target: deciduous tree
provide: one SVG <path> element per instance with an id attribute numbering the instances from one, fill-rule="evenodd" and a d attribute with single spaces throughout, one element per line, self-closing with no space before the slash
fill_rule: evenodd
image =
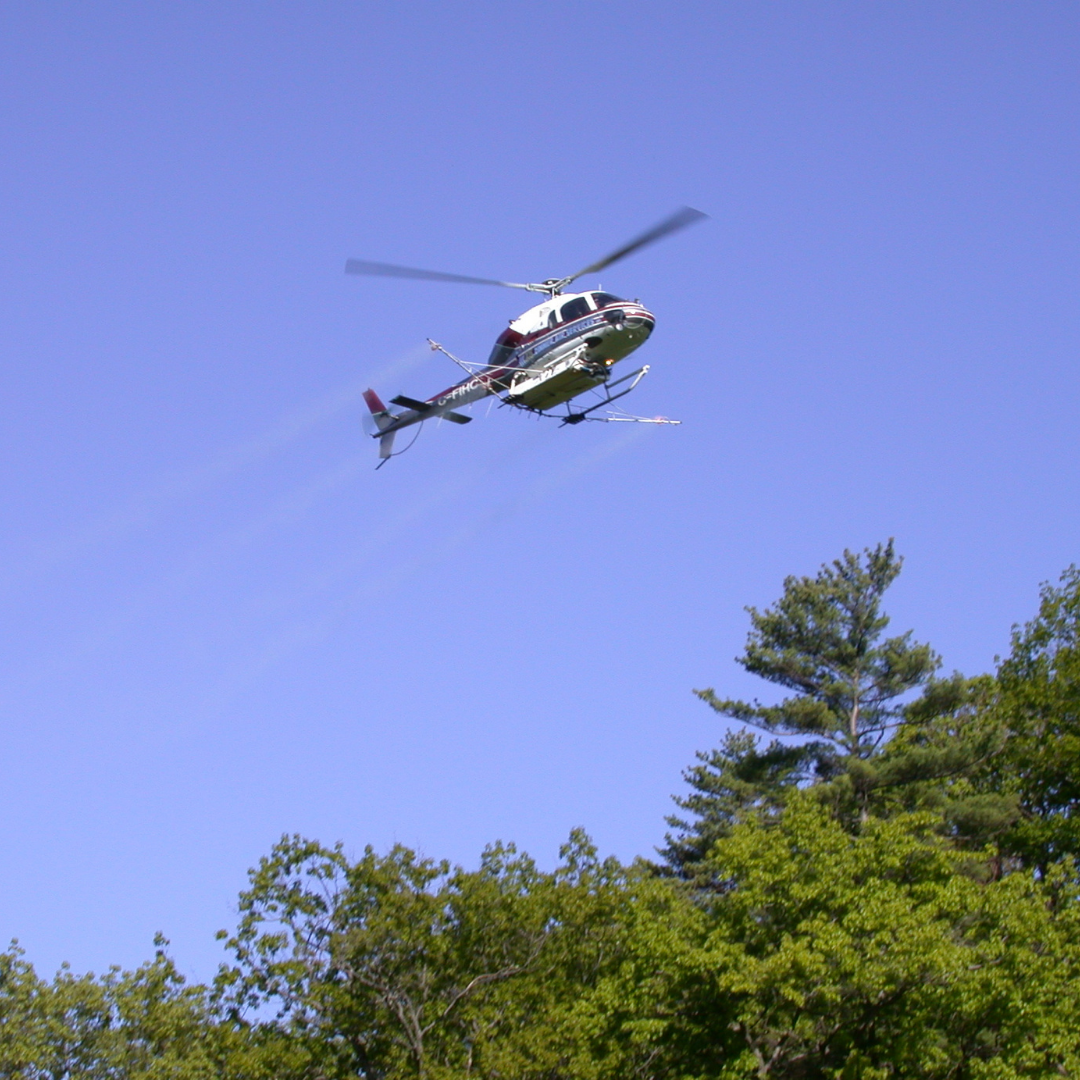
<path id="1" fill-rule="evenodd" d="M 1010 655 L 999 665 L 998 677 L 1001 716 L 1009 734 L 1003 753 L 983 775 L 983 789 L 1015 796 L 1020 813 L 1006 840 L 1006 848 L 1029 865 L 1044 871 L 1064 856 L 1080 857 L 1080 570 L 1073 566 L 1063 573 L 1058 586 L 1044 585 L 1038 616 L 1029 623 L 1014 630 Z"/>
<path id="2" fill-rule="evenodd" d="M 217 980 L 220 1000 L 235 1020 L 277 1010 L 277 1026 L 321 1055 L 320 1068 L 328 1075 L 444 1077 L 472 1074 L 483 1076 L 553 1076 L 573 1051 L 566 1024 L 581 994 L 620 960 L 620 943 L 629 903 L 625 870 L 612 860 L 599 860 L 588 838 L 578 832 L 564 848 L 562 865 L 546 874 L 512 847 L 496 845 L 485 851 L 479 870 L 470 872 L 427 860 L 400 846 L 383 857 L 369 849 L 354 863 L 338 847 L 330 849 L 298 837 L 285 838 L 252 874 L 252 887 L 242 895 L 240 928 L 229 941 L 238 961 Z"/>
<path id="3" fill-rule="evenodd" d="M 984 885 L 966 873 L 964 857 L 941 842 L 933 815 L 902 815 L 889 820 L 871 819 L 856 836 L 843 828 L 810 793 L 799 793 L 771 827 L 751 818 L 718 842 L 711 857 L 732 888 L 709 911 L 714 926 L 705 946 L 718 1015 L 727 1015 L 740 1043 L 720 1070 L 721 1077 L 928 1078 L 1074 1075 L 1080 1066 L 1078 951 L 1080 944 L 1080 907 L 1074 879 L 1064 873 L 1042 883 L 1018 874 Z"/>

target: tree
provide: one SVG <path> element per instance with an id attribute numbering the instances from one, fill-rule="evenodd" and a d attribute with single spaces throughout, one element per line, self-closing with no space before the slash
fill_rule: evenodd
<path id="1" fill-rule="evenodd" d="M 384 857 L 369 849 L 352 863 L 339 847 L 328 849 L 299 837 L 285 837 L 251 874 L 251 888 L 241 895 L 241 925 L 229 942 L 238 962 L 218 976 L 218 996 L 225 1013 L 237 1021 L 276 1009 L 276 1028 L 307 1048 L 323 1076 L 554 1076 L 575 1050 L 570 1017 L 579 998 L 619 961 L 628 900 L 625 869 L 613 860 L 599 860 L 588 838 L 576 832 L 562 851 L 563 862 L 553 873 L 544 873 L 511 846 L 494 845 L 484 853 L 479 870 L 471 872 L 428 860 L 399 845 Z"/>
<path id="2" fill-rule="evenodd" d="M 776 735 L 765 747 L 750 730 L 729 732 L 720 748 L 698 756 L 663 856 L 673 874 L 599 858 L 587 836 L 575 830 L 551 873 L 508 845 L 491 845 L 473 872 L 396 847 L 381 856 L 368 847 L 358 859 L 297 836 L 285 837 L 252 872 L 230 946 L 236 963 L 222 968 L 213 988 L 186 984 L 158 938 L 154 958 L 134 971 L 77 976 L 65 968 L 50 982 L 39 978 L 15 944 L 0 956 L 0 1080 L 736 1080 L 1002 1080 L 1080 1074 L 1080 874 L 1080 570 L 1043 589 L 1038 617 L 1020 629 L 996 676 L 933 678 L 936 656 L 908 635 L 886 639 L 880 597 L 901 568 L 890 544 L 825 565 L 816 578 L 789 578 L 775 607 L 752 615 L 743 667 L 793 692 L 775 707 L 700 695 L 718 711 Z"/>
<path id="3" fill-rule="evenodd" d="M 119 1080 L 215 1080 L 267 1078 L 283 1074 L 260 1066 L 258 1046 L 248 1042 L 244 1031 L 213 1016 L 206 986 L 188 986 L 164 951 L 165 940 L 158 938 L 155 958 L 131 972 L 113 968 L 101 978 L 91 974 L 76 976 L 64 967 L 51 983 L 39 978 L 15 944 L 0 956 L 0 1076 L 8 1080 L 77 1080 L 101 1077 Z"/>
<path id="4" fill-rule="evenodd" d="M 686 816 L 670 815 L 666 823 L 678 832 L 666 834 L 666 847 L 660 850 L 669 870 L 703 888 L 719 888 L 721 884 L 713 880 L 706 858 L 718 839 L 728 834 L 733 826 L 751 814 L 776 815 L 781 811 L 788 795 L 805 777 L 806 756 L 802 747 L 786 746 L 776 739 L 763 751 L 759 750 L 759 739 L 748 730 L 726 732 L 721 748 L 697 754 L 698 763 L 682 774 L 693 790 L 689 796 L 674 796 L 674 801 Z"/>
<path id="5" fill-rule="evenodd" d="M 1008 731 L 1001 717 L 999 682 L 989 674 L 969 679 L 956 673 L 948 679 L 930 679 L 919 697 L 904 707 L 903 722 L 873 760 L 859 763 L 874 815 L 885 816 L 899 812 L 930 812 L 938 816 L 938 832 L 964 851 L 988 853 L 987 868 L 992 876 L 999 876 L 1005 869 L 1001 842 L 1019 816 L 1018 800 L 1013 792 L 984 783 L 985 777 L 1007 745 Z"/>
<path id="6" fill-rule="evenodd" d="M 560 1041 L 565 1050 L 558 1069 L 548 1074 L 548 1080 L 654 1080 L 658 1078 L 715 1077 L 731 1056 L 730 1010 L 718 1001 L 705 947 L 709 926 L 705 911 L 669 879 L 658 878 L 646 864 L 638 864 L 627 874 L 618 908 L 618 933 L 611 961 L 601 966 L 596 979 L 581 987 L 559 1023 Z"/>
<path id="7" fill-rule="evenodd" d="M 762 611 L 748 607 L 752 626 L 743 656 L 735 660 L 746 670 L 795 693 L 772 707 L 717 697 L 712 689 L 697 692 L 716 712 L 775 734 L 807 736 L 819 741 L 811 744 L 825 767 L 839 757 L 867 758 L 878 748 L 890 729 L 900 720 L 901 709 L 896 699 L 926 682 L 940 662 L 930 646 L 911 641 L 911 632 L 879 641 L 890 620 L 881 610 L 882 595 L 900 573 L 902 563 L 890 542 L 858 555 L 846 550 L 841 558 L 823 566 L 815 578 L 789 576 L 784 583 L 784 594 L 774 607 Z"/>
<path id="8" fill-rule="evenodd" d="M 1010 655 L 999 665 L 1000 712 L 1009 736 L 1003 753 L 983 774 L 984 789 L 1008 793 L 1018 801 L 1019 815 L 1004 843 L 1008 851 L 1044 873 L 1052 864 L 1066 856 L 1080 857 L 1080 571 L 1073 565 L 1061 575 L 1059 586 L 1043 585 L 1038 616 L 1023 627 L 1014 628 Z"/>
<path id="9" fill-rule="evenodd" d="M 844 829 L 808 791 L 793 796 L 780 819 L 769 825 L 751 818 L 718 842 L 710 858 L 732 888 L 707 913 L 712 925 L 697 966 L 715 1003 L 715 1039 L 728 1048 L 722 1078 L 954 1078 L 1074 1075 L 1080 1066 L 1078 950 L 1080 943 L 1080 900 L 1073 875 L 1062 873 L 1042 883 L 1018 874 L 984 885 L 966 873 L 966 859 L 938 839 L 934 815 L 900 815 L 889 820 L 871 819 L 856 836 Z"/>
<path id="10" fill-rule="evenodd" d="M 743 655 L 735 659 L 744 669 L 795 693 L 774 705 L 720 698 L 713 689 L 694 691 L 719 714 L 782 737 L 799 737 L 804 741 L 790 746 L 776 741 L 760 753 L 756 738 L 742 733 L 685 775 L 697 793 L 678 803 L 699 817 L 697 824 L 672 818 L 671 822 L 683 832 L 669 842 L 664 856 L 684 877 L 701 856 L 705 839 L 721 833 L 730 822 L 733 809 L 782 807 L 787 791 L 809 780 L 833 782 L 838 802 L 853 802 L 858 821 L 867 819 L 871 795 L 878 778 L 870 761 L 905 715 L 901 697 L 928 682 L 940 661 L 929 645 L 913 642 L 911 632 L 882 640 L 889 618 L 881 610 L 882 595 L 899 574 L 903 564 L 890 541 L 857 555 L 846 549 L 841 558 L 822 566 L 816 578 L 788 576 L 779 602 L 763 611 L 747 607 L 752 624 Z"/>

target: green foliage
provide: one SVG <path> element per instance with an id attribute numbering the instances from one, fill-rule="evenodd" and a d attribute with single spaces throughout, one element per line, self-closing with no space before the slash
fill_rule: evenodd
<path id="1" fill-rule="evenodd" d="M 717 887 L 705 860 L 718 839 L 728 834 L 733 825 L 753 814 L 774 816 L 782 809 L 787 797 L 806 776 L 806 756 L 802 747 L 793 747 L 774 741 L 762 752 L 758 747 L 758 739 L 745 729 L 726 733 L 721 748 L 697 754 L 698 763 L 683 774 L 692 789 L 691 795 L 675 797 L 675 802 L 689 817 L 669 816 L 666 823 L 679 832 L 666 835 L 667 845 L 660 853 L 671 870 L 704 888 Z"/>
<path id="2" fill-rule="evenodd" d="M 420 858 L 400 845 L 383 857 L 369 849 L 353 864 L 338 847 L 330 850 L 298 837 L 284 838 L 252 874 L 252 887 L 242 895 L 240 929 L 229 942 L 238 962 L 218 977 L 218 996 L 227 1013 L 237 1019 L 275 1008 L 277 1025 L 307 1046 L 324 1074 L 347 1076 L 549 1075 L 571 1052 L 565 1041 L 574 1001 L 619 959 L 618 944 L 631 902 L 627 874 L 614 860 L 600 861 L 586 837 L 578 832 L 563 850 L 563 862 L 554 873 L 544 873 L 512 847 L 497 845 L 485 851 L 479 871 L 468 872 Z"/>
<path id="3" fill-rule="evenodd" d="M 561 1066 L 545 1075 L 570 1080 L 650 1080 L 661 1077 L 715 1076 L 724 1058 L 726 1013 L 718 1015 L 711 990 L 712 974 L 707 967 L 703 948 L 708 932 L 708 915 L 671 881 L 659 879 L 644 866 L 627 876 L 610 958 L 593 981 L 575 987 L 571 1006 L 558 1016 L 559 1040 L 565 1051 Z"/>
<path id="4" fill-rule="evenodd" d="M 1066 855 L 1080 856 L 1080 570 L 1073 566 L 1062 575 L 1059 587 L 1043 586 L 1038 617 L 1023 627 L 1014 629 L 1011 654 L 999 667 L 1000 711 L 1009 736 L 1004 753 L 984 775 L 985 789 L 1010 793 L 1017 801 L 1021 814 L 1004 842 L 1007 850 L 1031 866 L 1045 870 Z"/>
<path id="5" fill-rule="evenodd" d="M 165 943 L 161 938 L 156 958 L 130 973 L 114 968 L 99 979 L 92 975 L 76 976 L 64 968 L 51 983 L 40 979 L 14 944 L 0 956 L 0 1077 L 12 1080 L 65 1080 L 69 1078 L 122 1078 L 126 1080 L 202 1080 L 238 1074 L 232 1068 L 244 1058 L 243 1036 L 233 1025 L 217 1023 L 211 1014 L 206 987 L 188 987 L 162 949 Z M 244 1069 L 244 1075 L 260 1075 Z"/>
<path id="6" fill-rule="evenodd" d="M 793 799 L 779 822 L 769 828 L 754 819 L 739 825 L 717 845 L 711 860 L 732 888 L 711 910 L 712 928 L 705 949 L 713 976 L 718 1011 L 731 1010 L 729 1029 L 736 1035 L 722 1077 L 995 1077 L 1073 1075 L 1080 1064 L 1078 953 L 1080 930 L 1075 883 L 1063 875 L 1041 884 L 1018 874 L 986 886 L 965 875 L 963 860 L 936 839 L 932 815 L 910 815 L 870 821 L 857 837 L 844 829 L 806 793 Z"/>
<path id="7" fill-rule="evenodd" d="M 939 831 L 964 850 L 980 851 L 992 846 L 995 850 L 1021 813 L 1014 793 L 988 786 L 979 780 L 992 767 L 1007 744 L 1007 730 L 1001 719 L 999 683 L 989 675 L 966 679 L 955 673 L 950 679 L 931 680 L 922 695 L 904 709 L 904 722 L 878 755 L 865 764 L 874 812 L 883 816 L 900 811 L 930 811 L 939 816 Z M 991 858 L 995 873 L 1001 873 L 1000 858 L 996 853 Z"/>

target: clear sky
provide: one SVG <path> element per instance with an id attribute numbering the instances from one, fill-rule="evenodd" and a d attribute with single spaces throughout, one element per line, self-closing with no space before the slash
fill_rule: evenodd
<path id="1" fill-rule="evenodd" d="M 1035 608 L 1039 586 L 1077 558 L 1080 8 L 1074 3 L 415 3 L 192 3 L 5 3 L 0 9 L 0 709 L 3 728 L 0 936 L 18 936 L 41 970 L 137 964 L 162 930 L 185 973 L 212 976 L 247 868 L 285 831 L 382 850 L 397 840 L 472 866 L 485 842 L 514 839 L 548 866 L 571 827 L 585 825 L 606 854 L 651 854 L 692 753 L 718 743 L 722 727 L 690 690 L 756 693 L 734 661 L 748 629 L 743 606 L 774 601 L 785 576 L 894 535 L 907 564 L 887 603 L 895 626 L 935 645 L 949 669 L 984 672 Z M 376 473 L 375 445 L 361 433 L 362 389 L 426 397 L 455 380 L 455 368 L 423 346 L 427 335 L 475 361 L 529 298 L 503 289 L 345 277 L 347 256 L 523 281 L 569 274 L 685 203 L 711 218 L 606 271 L 599 283 L 656 311 L 658 328 L 639 356 L 653 366 L 629 407 L 680 418 L 683 426 L 547 425 L 500 409 L 464 428 L 427 425 L 414 449 Z"/>

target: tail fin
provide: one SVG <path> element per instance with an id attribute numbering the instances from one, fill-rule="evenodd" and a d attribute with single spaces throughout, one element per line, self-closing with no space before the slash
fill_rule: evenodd
<path id="1" fill-rule="evenodd" d="M 394 418 L 385 405 L 378 396 L 375 391 L 370 388 L 363 393 L 364 399 L 370 411 L 378 430 L 382 431 L 392 423 Z"/>
<path id="2" fill-rule="evenodd" d="M 375 468 L 380 468 L 392 455 L 395 435 L 395 431 L 386 432 L 386 428 L 392 425 L 396 418 L 394 414 L 390 413 L 375 391 L 369 388 L 362 394 L 371 414 L 371 420 L 376 428 L 375 432 L 369 429 L 369 434 L 379 435 L 379 465 Z"/>

